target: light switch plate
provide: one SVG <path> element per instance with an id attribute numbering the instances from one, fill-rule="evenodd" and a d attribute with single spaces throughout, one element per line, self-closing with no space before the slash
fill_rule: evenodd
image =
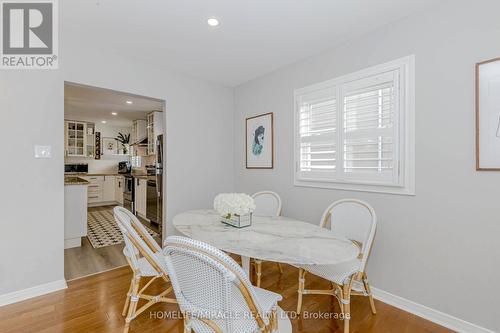
<path id="1" fill-rule="evenodd" d="M 51 152 L 51 146 L 44 146 L 36 145 L 35 148 L 35 158 L 50 158 L 52 157 Z"/>

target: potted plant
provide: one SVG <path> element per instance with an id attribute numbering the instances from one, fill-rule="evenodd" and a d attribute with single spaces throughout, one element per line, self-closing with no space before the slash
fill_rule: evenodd
<path id="1" fill-rule="evenodd" d="M 120 132 L 119 132 L 117 137 L 116 140 L 122 144 L 122 150 L 124 155 L 126 155 L 128 152 L 128 145 L 130 141 L 130 134 L 124 134 Z"/>
<path id="2" fill-rule="evenodd" d="M 214 208 L 220 215 L 222 219 L 221 222 L 239 228 L 250 226 L 252 222 L 252 214 L 256 207 L 254 200 L 251 196 L 243 193 L 222 193 L 217 195 L 214 201 Z"/>

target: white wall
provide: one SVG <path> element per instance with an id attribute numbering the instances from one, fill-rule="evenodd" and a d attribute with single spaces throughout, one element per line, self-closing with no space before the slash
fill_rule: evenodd
<path id="1" fill-rule="evenodd" d="M 10 163 L 0 163 L 0 172 L 3 176 L 1 189 L 0 242 L 0 295 L 58 280 L 63 279 L 63 211 L 64 207 L 63 100 L 64 80 L 162 99 L 166 101 L 167 122 L 166 127 L 167 171 L 166 216 L 169 223 L 175 214 L 185 210 L 210 206 L 216 193 L 233 190 L 233 160 L 227 153 L 234 150 L 232 141 L 226 138 L 233 138 L 233 90 L 180 75 L 172 71 L 152 66 L 128 58 L 122 54 L 114 54 L 97 45 L 108 41 L 93 41 L 96 45 L 87 43 L 72 32 L 64 29 L 64 16 L 61 24 L 60 57 L 60 69 L 56 71 L 0 71 L 0 139 L 2 143 L 2 160 L 8 159 Z M 34 160 L 33 149 L 34 144 L 52 145 L 53 159 Z M 168 225 L 167 234 L 173 231 Z"/>
<path id="2" fill-rule="evenodd" d="M 500 21 L 498 17 L 500 2 L 492 0 L 476 1 L 451 1 L 429 12 L 417 15 L 390 25 L 338 47 L 237 87 L 235 93 L 235 190 L 249 193 L 265 189 L 277 191 L 283 198 L 285 215 L 317 223 L 323 211 L 330 202 L 341 198 L 352 197 L 365 200 L 373 205 L 379 217 L 379 226 L 368 268 L 368 272 L 374 286 L 391 293 L 494 330 L 500 330 L 498 283 L 500 275 L 498 238 L 500 234 L 500 223 L 498 215 L 500 172 L 475 172 L 474 127 L 474 63 L 500 56 Z M 416 55 L 416 197 L 297 187 L 293 187 L 293 90 L 305 86 L 411 54 Z M 275 112 L 275 137 L 276 151 L 275 170 L 245 170 L 244 126 L 246 117 L 267 112 Z"/>
<path id="3" fill-rule="evenodd" d="M 0 277 L 0 295 L 10 292 L 62 279 L 63 275 L 63 245 L 64 231 L 63 216 L 64 212 L 63 155 L 63 83 L 60 72 L 38 71 L 8 71 L 3 70 L 0 74 L 0 141 L 2 145 L 0 172 L 3 176 L 0 192 Z M 34 144 L 52 145 L 54 158 L 45 160 L 34 160 Z"/>

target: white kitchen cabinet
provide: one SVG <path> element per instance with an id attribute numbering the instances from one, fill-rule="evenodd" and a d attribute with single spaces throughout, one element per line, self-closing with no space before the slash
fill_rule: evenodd
<path id="1" fill-rule="evenodd" d="M 65 156 L 82 157 L 87 157 L 91 158 L 95 156 L 95 123 L 90 123 L 74 121 L 65 121 Z"/>
<path id="2" fill-rule="evenodd" d="M 147 183 L 147 179 L 137 178 L 135 180 L 135 206 L 136 214 L 144 218 L 146 218 L 146 209 Z"/>
<path id="3" fill-rule="evenodd" d="M 116 193 L 115 186 L 115 181 L 116 177 L 114 176 L 104 176 L 103 187 L 103 202 L 114 202 L 115 200 L 115 191 Z"/>
<path id="4" fill-rule="evenodd" d="M 87 185 L 66 185 L 64 192 L 65 197 L 64 202 L 64 248 L 72 248 L 81 246 L 81 237 L 87 236 Z"/>
<path id="5" fill-rule="evenodd" d="M 147 155 L 154 155 L 156 152 L 156 146 L 157 136 L 163 133 L 163 113 L 159 111 L 154 111 L 148 114 L 147 123 L 148 138 Z"/>
<path id="6" fill-rule="evenodd" d="M 116 194 L 115 186 L 116 176 L 107 176 L 82 176 L 80 177 L 88 181 L 89 181 L 88 190 L 88 206 L 97 206 L 115 203 L 116 201 Z"/>
<path id="7" fill-rule="evenodd" d="M 104 176 L 82 176 L 81 178 L 85 179 L 85 180 L 89 181 L 88 190 L 88 204 L 91 206 L 97 203 L 99 203 L 103 201 L 103 197 L 102 188 L 104 180 Z"/>
<path id="8" fill-rule="evenodd" d="M 124 181 L 124 177 L 121 176 L 117 176 L 115 182 L 115 200 L 118 204 L 123 205 L 123 195 Z"/>
<path id="9" fill-rule="evenodd" d="M 134 120 L 132 125 L 131 138 L 131 143 L 134 144 L 139 142 L 147 138 L 147 120 L 143 120 L 139 119 L 140 120 Z"/>

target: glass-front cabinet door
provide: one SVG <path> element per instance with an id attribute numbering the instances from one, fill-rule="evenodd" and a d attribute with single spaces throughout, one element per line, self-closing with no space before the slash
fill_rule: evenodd
<path id="1" fill-rule="evenodd" d="M 147 154 L 152 156 L 155 152 L 154 128 L 154 114 L 153 112 L 147 115 L 147 133 L 148 139 Z"/>
<path id="2" fill-rule="evenodd" d="M 86 157 L 86 125 L 85 123 L 70 121 L 66 121 L 65 131 L 66 137 L 65 143 L 67 156 L 75 156 Z"/>

